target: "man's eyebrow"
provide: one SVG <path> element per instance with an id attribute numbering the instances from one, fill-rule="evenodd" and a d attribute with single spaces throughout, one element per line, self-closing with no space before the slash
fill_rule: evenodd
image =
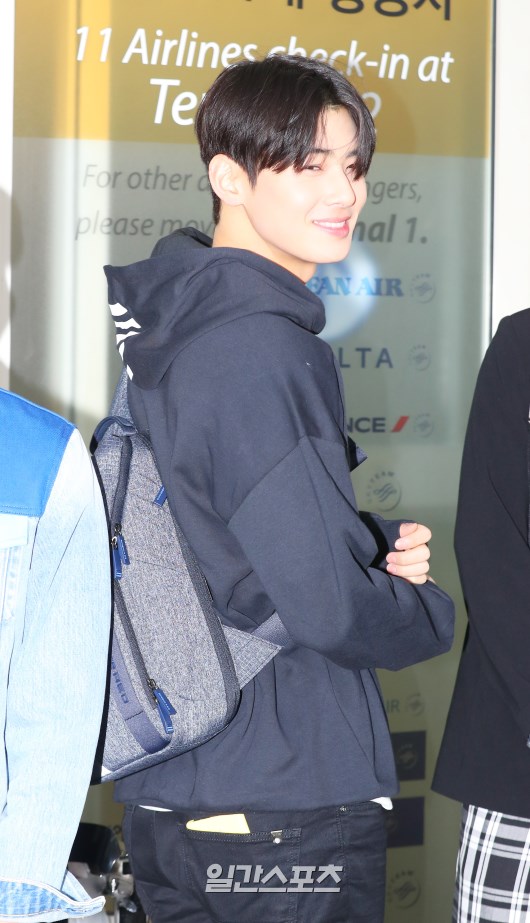
<path id="1" fill-rule="evenodd" d="M 333 153 L 334 149 L 328 149 L 317 147 L 313 147 L 308 151 L 308 155 L 327 155 Z M 353 148 L 344 155 L 345 159 L 354 158 L 358 156 L 359 152 L 357 148 Z"/>

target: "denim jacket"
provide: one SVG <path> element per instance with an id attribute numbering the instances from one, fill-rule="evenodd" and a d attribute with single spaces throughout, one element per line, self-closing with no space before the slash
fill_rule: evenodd
<path id="1" fill-rule="evenodd" d="M 78 431 L 69 422 L 6 391 L 0 390 L 0 721 L 4 731 L 4 751 L 0 755 L 0 922 L 54 921 L 90 915 L 102 910 L 103 898 L 91 899 L 66 867 L 86 797 L 101 720 L 105 684 L 110 624 L 110 586 L 107 529 L 102 499 L 87 450 Z"/>

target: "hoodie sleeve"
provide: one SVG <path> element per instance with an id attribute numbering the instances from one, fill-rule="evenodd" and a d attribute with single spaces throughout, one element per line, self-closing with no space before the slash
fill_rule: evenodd
<path id="1" fill-rule="evenodd" d="M 186 485 L 184 503 L 189 522 L 194 510 L 208 496 L 208 514 L 223 522 L 239 546 L 294 641 L 348 667 L 398 669 L 445 652 L 452 644 L 454 608 L 448 596 L 431 582 L 418 587 L 377 568 L 381 557 L 376 539 L 358 514 L 351 482 L 344 438 L 340 426 L 340 397 L 329 347 L 308 332 L 293 333 L 294 325 L 283 319 L 273 318 L 238 323 L 238 329 L 206 335 L 197 347 L 186 351 L 164 382 L 171 419 L 177 420 L 177 446 L 171 462 L 171 477 Z"/>
<path id="2" fill-rule="evenodd" d="M 345 473 L 342 445 L 304 435 L 286 457 L 254 487 L 230 519 L 229 525 L 274 603 L 293 639 L 298 643 L 317 650 L 336 662 L 349 667 L 381 667 L 397 669 L 446 651 L 452 642 L 452 604 L 444 592 L 432 585 L 416 586 L 398 578 L 394 578 L 373 566 L 378 552 L 373 537 L 356 512 L 354 498 Z"/>

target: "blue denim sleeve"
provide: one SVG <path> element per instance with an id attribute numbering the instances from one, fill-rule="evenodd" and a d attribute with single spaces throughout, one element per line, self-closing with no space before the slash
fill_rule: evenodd
<path id="1" fill-rule="evenodd" d="M 9 601 L 0 615 L 0 719 L 5 725 L 5 751 L 0 760 L 0 921 L 53 920 L 96 913 L 102 908 L 102 899 L 92 900 L 65 869 L 86 798 L 100 725 L 105 686 L 111 612 L 108 542 L 103 502 L 90 459 L 79 432 L 75 429 L 69 440 L 42 518 L 9 517 L 15 530 L 10 545 L 9 524 L 0 513 L 0 540 L 4 520 L 4 547 L 0 547 L 0 590 Z"/>

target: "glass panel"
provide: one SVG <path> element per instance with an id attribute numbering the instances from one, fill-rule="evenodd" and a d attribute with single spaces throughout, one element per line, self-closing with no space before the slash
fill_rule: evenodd
<path id="1" fill-rule="evenodd" d="M 446 921 L 450 911 L 458 807 L 429 794 L 428 789 L 458 660 L 465 618 L 451 545 L 461 448 L 473 386 L 490 327 L 491 111 L 493 0 L 325 0 L 316 7 L 309 0 L 203 1 L 199 4 L 132 4 L 117 0 L 73 0 L 60 4 L 21 0 L 16 3 L 15 124 L 12 251 L 13 265 L 11 388 L 76 420 L 88 441 L 96 421 L 105 414 L 119 368 L 107 304 L 104 263 L 124 264 L 148 257 L 159 237 L 187 224 L 212 234 L 211 201 L 191 126 L 198 102 L 220 68 L 242 57 L 261 57 L 272 50 L 305 53 L 336 63 L 359 87 L 375 117 L 379 145 L 369 179 L 369 193 L 348 258 L 339 266 L 319 266 L 309 285 L 326 303 L 328 322 L 324 332 L 342 367 L 350 432 L 370 456 L 353 476 L 359 505 L 393 518 L 405 516 L 425 522 L 434 530 L 432 567 L 435 578 L 457 598 L 461 614 L 453 654 L 381 679 L 403 784 L 398 827 L 392 833 L 388 881 L 389 919 Z"/>

